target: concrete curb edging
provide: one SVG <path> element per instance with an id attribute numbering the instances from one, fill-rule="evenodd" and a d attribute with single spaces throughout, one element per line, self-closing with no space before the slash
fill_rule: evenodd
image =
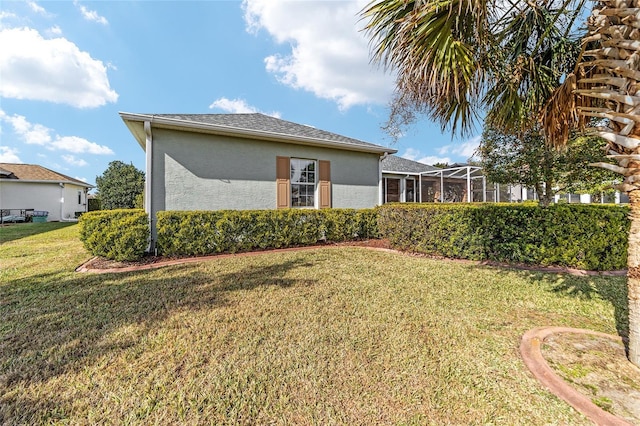
<path id="1" fill-rule="evenodd" d="M 569 404 L 575 409 L 583 414 L 597 425 L 628 426 L 633 426 L 621 418 L 605 411 L 596 405 L 587 397 L 580 393 L 570 386 L 551 369 L 544 358 L 541 351 L 541 345 L 548 336 L 559 333 L 569 333 L 588 334 L 603 337 L 622 342 L 621 337 L 589 330 L 564 327 L 539 327 L 526 332 L 521 339 L 520 351 L 524 362 L 536 379 L 542 383 L 549 391 Z"/>

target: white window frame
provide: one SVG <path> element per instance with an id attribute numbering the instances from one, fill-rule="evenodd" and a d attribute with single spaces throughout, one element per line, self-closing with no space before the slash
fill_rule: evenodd
<path id="1" fill-rule="evenodd" d="M 318 199 L 317 189 L 318 187 L 318 172 L 319 174 L 318 165 L 318 161 L 314 159 L 295 157 L 290 157 L 290 195 L 289 193 L 290 200 L 290 204 L 292 208 L 304 209 L 317 209 L 319 200 Z M 303 182 L 295 181 L 292 175 L 294 164 L 300 162 L 313 162 L 314 166 L 313 174 L 314 178 L 313 182 Z M 293 198 L 293 185 L 312 187 L 313 191 L 313 206 L 295 206 Z"/>

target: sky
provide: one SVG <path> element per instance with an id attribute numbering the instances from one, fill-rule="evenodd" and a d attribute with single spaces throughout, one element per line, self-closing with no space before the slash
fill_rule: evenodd
<path id="1" fill-rule="evenodd" d="M 395 142 L 381 129 L 388 117 L 394 85 L 393 73 L 370 62 L 370 46 L 359 14 L 369 0 L 313 1 L 309 0 L 179 1 L 0 1 L 0 162 L 37 164 L 94 185 L 111 161 L 121 161 L 145 171 L 145 155 L 117 112 L 160 114 L 182 113 L 201 114 L 258 112 L 399 150 L 397 155 L 429 164 L 463 162 L 470 158 L 479 142 L 479 128 L 475 137 L 463 138 L 440 130 L 440 126 L 421 118 Z"/>

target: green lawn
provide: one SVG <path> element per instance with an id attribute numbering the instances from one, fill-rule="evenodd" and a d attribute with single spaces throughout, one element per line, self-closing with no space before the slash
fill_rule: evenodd
<path id="1" fill-rule="evenodd" d="M 362 248 L 333 248 L 229 258 L 126 274 L 78 274 L 73 269 L 90 257 L 79 242 L 77 226 L 30 224 L 0 229 L 0 305 L 0 424 L 350 424 L 592 424 L 541 387 L 522 363 L 518 350 L 521 334 L 535 326 L 558 325 L 593 329 L 609 333 L 626 333 L 626 291 L 624 278 L 574 277 L 517 271 L 372 251 Z"/>

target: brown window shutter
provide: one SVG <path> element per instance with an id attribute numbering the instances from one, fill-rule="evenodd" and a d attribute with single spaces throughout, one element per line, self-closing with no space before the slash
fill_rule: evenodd
<path id="1" fill-rule="evenodd" d="M 276 178 L 277 200 L 277 207 L 278 209 L 290 207 L 290 157 L 282 157 L 278 156 L 276 159 Z"/>
<path id="2" fill-rule="evenodd" d="M 331 208 L 331 188 L 330 165 L 330 161 L 320 160 L 319 163 L 319 208 Z"/>

